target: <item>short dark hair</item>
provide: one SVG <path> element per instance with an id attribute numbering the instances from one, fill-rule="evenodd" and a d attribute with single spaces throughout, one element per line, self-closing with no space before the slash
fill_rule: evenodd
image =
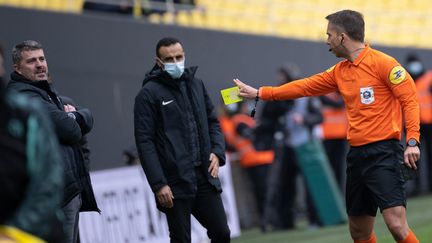
<path id="1" fill-rule="evenodd" d="M 329 15 L 325 17 L 331 24 L 336 26 L 341 32 L 346 32 L 350 38 L 354 40 L 364 42 L 365 25 L 363 15 L 357 11 L 349 10 L 342 10 Z"/>
<path id="2" fill-rule="evenodd" d="M 173 37 L 165 37 L 158 41 L 158 42 L 156 46 L 156 56 L 159 57 L 160 57 L 159 52 L 160 48 L 162 47 L 174 45 L 174 44 L 179 43 L 181 44 L 181 42 L 177 39 Z"/>
<path id="3" fill-rule="evenodd" d="M 20 62 L 22 58 L 21 54 L 23 51 L 27 51 L 36 50 L 42 49 L 42 44 L 36 41 L 32 40 L 26 40 L 14 46 L 12 50 L 12 54 L 13 64 L 16 64 Z"/>

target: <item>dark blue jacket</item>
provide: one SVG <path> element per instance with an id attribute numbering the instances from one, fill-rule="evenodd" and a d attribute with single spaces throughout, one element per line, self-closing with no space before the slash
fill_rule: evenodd
<path id="1" fill-rule="evenodd" d="M 93 127 L 93 118 L 90 111 L 85 108 L 79 109 L 74 113 L 75 119 L 71 117 L 68 113 L 64 111 L 63 102 L 54 89 L 47 81 L 40 81 L 34 82 L 28 80 L 14 71 L 11 75 L 11 81 L 7 84 L 7 89 L 24 94 L 31 99 L 38 100 L 46 110 L 54 126 L 54 129 L 60 144 L 61 155 L 64 163 L 65 176 L 64 180 L 65 188 L 63 200 L 63 206 L 81 192 L 83 197 L 81 211 L 99 211 L 96 204 L 90 180 L 88 168 L 86 165 L 85 156 L 81 143 L 83 143 L 84 135 L 88 133 Z"/>
<path id="2" fill-rule="evenodd" d="M 225 164 L 225 145 L 223 137 L 214 107 L 201 80 L 195 78 L 196 67 L 187 69 L 180 79 L 173 80 L 168 73 L 163 71 L 156 65 L 146 76 L 141 90 L 135 98 L 134 115 L 136 145 L 138 150 L 141 163 L 151 188 L 155 193 L 165 185 L 169 185 L 175 198 L 193 197 L 197 191 L 197 187 L 193 159 L 191 155 L 189 127 L 186 111 L 185 99 L 189 98 L 196 121 L 200 145 L 201 170 L 207 175 L 208 180 L 218 191 L 222 191 L 219 179 L 211 176 L 208 171 L 210 153 L 214 153 L 219 158 L 221 166 Z M 187 94 L 182 93 L 179 85 L 180 80 L 186 82 Z"/>

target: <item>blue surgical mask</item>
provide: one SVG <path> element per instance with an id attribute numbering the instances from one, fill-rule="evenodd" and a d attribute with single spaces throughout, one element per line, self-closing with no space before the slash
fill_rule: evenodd
<path id="1" fill-rule="evenodd" d="M 177 79 L 181 77 L 184 71 L 185 64 L 185 60 L 181 60 L 183 61 L 172 63 L 164 63 L 164 69 L 173 79 Z"/>

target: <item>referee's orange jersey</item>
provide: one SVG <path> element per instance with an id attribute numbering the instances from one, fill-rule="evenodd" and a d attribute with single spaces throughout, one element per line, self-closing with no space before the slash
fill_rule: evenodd
<path id="1" fill-rule="evenodd" d="M 264 100 L 280 100 L 293 99 L 305 96 L 318 96 L 335 91 L 339 91 L 344 99 L 349 123 L 347 138 L 351 146 L 359 146 L 386 139 L 401 139 L 402 127 L 402 114 L 404 114 L 407 135 L 407 139 L 413 138 L 419 141 L 419 108 L 416 91 L 416 87 L 411 77 L 401 65 L 392 57 L 367 46 L 353 63 L 347 60 L 338 63 L 326 71 L 307 78 L 294 81 L 279 87 L 260 87 L 259 96 Z"/>

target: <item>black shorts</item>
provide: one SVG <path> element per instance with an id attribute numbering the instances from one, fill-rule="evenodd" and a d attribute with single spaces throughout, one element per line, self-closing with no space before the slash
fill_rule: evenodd
<path id="1" fill-rule="evenodd" d="M 403 164 L 403 159 L 404 149 L 398 140 L 385 140 L 357 147 L 351 147 L 347 157 L 347 169 L 346 198 L 347 214 L 350 216 L 359 216 L 366 215 L 375 216 L 378 208 L 382 211 L 387 208 L 398 206 L 406 206 L 405 181 L 402 175 L 401 168 Z"/>

